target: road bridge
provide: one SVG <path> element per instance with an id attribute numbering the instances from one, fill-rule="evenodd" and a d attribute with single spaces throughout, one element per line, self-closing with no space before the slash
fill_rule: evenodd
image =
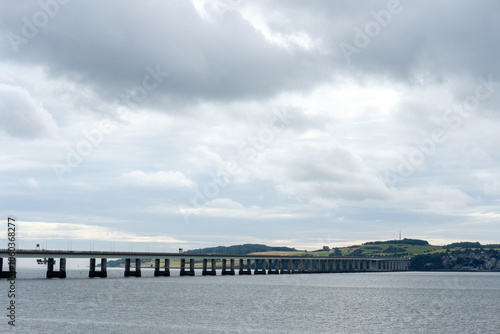
<path id="1" fill-rule="evenodd" d="M 254 275 L 276 274 L 332 273 L 349 272 L 372 272 L 405 271 L 409 269 L 410 258 L 396 257 L 359 257 L 337 256 L 333 257 L 282 255 L 260 255 L 203 254 L 181 253 L 147 252 L 82 251 L 42 250 L 36 249 L 32 250 L 22 249 L 15 251 L 15 256 L 6 249 L 0 249 L 0 278 L 16 278 L 16 258 L 25 258 L 44 259 L 47 266 L 47 278 L 66 278 L 66 259 L 89 258 L 89 277 L 107 277 L 107 258 L 121 258 L 125 260 L 124 276 L 141 277 L 141 259 L 154 259 L 155 265 L 154 276 L 170 276 L 170 261 L 180 262 L 180 276 L 195 276 L 195 262 L 202 263 L 202 276 L 216 276 L 216 265 L 218 261 L 222 266 L 221 275 L 235 275 L 238 268 L 238 275 L 251 275 L 253 270 Z M 8 268 L 4 271 L 3 260 L 8 258 Z M 55 267 L 56 259 L 59 259 L 59 268 Z M 98 258 L 100 262 L 100 268 L 96 265 Z"/>

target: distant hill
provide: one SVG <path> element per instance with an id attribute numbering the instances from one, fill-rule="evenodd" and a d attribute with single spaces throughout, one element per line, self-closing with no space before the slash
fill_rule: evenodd
<path id="1" fill-rule="evenodd" d="M 376 241 L 363 243 L 365 244 L 362 245 L 369 245 L 388 244 L 399 244 L 414 245 L 427 246 L 429 245 L 428 241 L 416 239 L 409 239 L 405 238 L 401 240 Z"/>
<path id="2" fill-rule="evenodd" d="M 210 253 L 215 254 L 227 254 L 231 255 L 236 254 L 247 254 L 259 252 L 293 252 L 298 251 L 297 249 L 288 247 L 277 247 L 269 246 L 261 244 L 242 244 L 244 245 L 223 246 L 211 247 L 184 251 L 184 253 L 193 254 L 200 254 L 198 253 L 206 254 Z"/>

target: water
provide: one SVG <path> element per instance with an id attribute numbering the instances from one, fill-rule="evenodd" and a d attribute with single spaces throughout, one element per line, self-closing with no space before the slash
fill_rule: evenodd
<path id="1" fill-rule="evenodd" d="M 418 273 L 412 272 L 327 274 L 203 277 L 199 271 L 195 277 L 179 277 L 174 269 L 172 277 L 153 277 L 153 270 L 144 270 L 141 278 L 123 278 L 123 269 L 108 269 L 108 278 L 89 279 L 87 269 L 69 270 L 67 279 L 45 279 L 43 268 L 19 270 L 19 277 L 16 281 L 16 328 L 11 332 L 28 333 L 266 333 L 466 333 L 500 333 L 500 273 Z M 3 279 L 0 283 L 0 308 L 4 310 L 1 317 L 0 332 L 4 333 L 13 329 L 7 325 L 8 283 Z"/>

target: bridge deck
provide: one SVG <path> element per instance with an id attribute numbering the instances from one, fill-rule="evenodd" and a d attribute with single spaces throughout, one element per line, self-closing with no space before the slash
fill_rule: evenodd
<path id="1" fill-rule="evenodd" d="M 330 257 L 313 256 L 309 255 L 305 256 L 281 255 L 260 255 L 238 254 L 219 254 L 211 253 L 203 254 L 181 253 L 145 252 L 124 252 L 102 251 L 74 251 L 52 250 L 39 250 L 17 249 L 15 258 L 127 258 L 140 259 L 167 258 L 172 260 L 189 259 L 199 260 L 208 259 L 289 259 L 297 260 L 298 259 L 317 259 L 344 260 L 348 259 L 353 260 L 368 260 L 373 261 L 382 260 L 401 259 L 403 258 L 391 257 L 356 257 L 346 256 L 336 257 L 328 256 Z M 9 257 L 9 251 L 5 249 L 0 249 L 0 257 L 6 258 Z"/>

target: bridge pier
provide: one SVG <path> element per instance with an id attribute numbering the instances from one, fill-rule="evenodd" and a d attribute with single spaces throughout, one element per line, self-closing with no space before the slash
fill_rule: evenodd
<path id="1" fill-rule="evenodd" d="M 281 266 L 280 274 L 291 274 L 292 269 L 292 265 L 291 264 L 292 260 L 288 259 L 281 259 L 280 262 L 280 268 Z"/>
<path id="2" fill-rule="evenodd" d="M 297 272 L 303 274 L 301 273 L 305 273 L 305 260 L 303 259 L 299 259 L 298 262 L 298 268 Z"/>
<path id="3" fill-rule="evenodd" d="M 251 275 L 251 260 L 249 259 L 247 259 L 247 265 L 245 270 L 244 267 L 244 261 L 245 260 L 241 259 L 239 261 L 239 275 Z"/>
<path id="4" fill-rule="evenodd" d="M 181 259 L 181 265 L 180 272 L 180 276 L 195 276 L 194 265 L 194 259 L 189 259 L 189 270 L 186 270 L 185 265 L 186 259 Z"/>
<path id="5" fill-rule="evenodd" d="M 223 259 L 222 262 L 222 275 L 235 275 L 235 263 L 234 259 L 230 259 L 230 268 L 228 271 L 227 266 L 227 259 Z"/>
<path id="6" fill-rule="evenodd" d="M 338 272 L 337 265 L 337 260 L 335 259 L 333 259 L 329 261 L 333 264 L 331 264 L 331 269 L 333 273 Z"/>
<path id="7" fill-rule="evenodd" d="M 164 259 L 164 268 L 162 271 L 160 265 L 161 260 L 158 258 L 156 258 L 155 261 L 155 265 L 154 276 L 157 277 L 163 276 L 166 277 L 170 276 L 170 259 Z"/>
<path id="8" fill-rule="evenodd" d="M 127 277 L 141 277 L 141 259 L 137 258 L 136 260 L 135 258 L 135 269 L 133 272 L 131 269 L 131 260 L 130 258 L 126 258 L 125 261 L 125 267 L 124 276 Z"/>
<path id="9" fill-rule="evenodd" d="M 255 259 L 254 262 L 255 267 L 254 271 L 254 275 L 265 275 L 266 273 L 266 260 L 264 259 L 258 260 L 260 259 Z M 262 266 L 262 269 L 259 269 L 259 262 Z"/>
<path id="10" fill-rule="evenodd" d="M 216 274 L 216 261 L 215 259 L 211 259 L 210 261 L 211 265 L 211 269 L 209 271 L 208 268 L 208 259 L 203 259 L 202 276 L 215 276 Z"/>
<path id="11" fill-rule="evenodd" d="M 7 271 L 3 271 L 3 258 L 0 257 L 0 278 L 15 279 L 16 277 L 16 259 L 13 257 L 9 257 L 8 260 L 8 264 L 9 268 Z"/>
<path id="12" fill-rule="evenodd" d="M 96 259 L 91 257 L 90 261 L 89 278 L 99 277 L 103 278 L 107 277 L 107 259 L 102 257 L 101 262 L 101 266 L 100 270 L 96 270 Z"/>
<path id="13" fill-rule="evenodd" d="M 307 259 L 309 260 L 304 260 L 304 264 L 303 273 L 311 273 L 313 268 L 313 260 L 311 259 Z"/>
<path id="14" fill-rule="evenodd" d="M 327 259 L 325 260 L 319 260 L 319 264 L 320 272 L 323 273 L 328 273 L 329 271 L 329 260 Z"/>
<path id="15" fill-rule="evenodd" d="M 59 271 L 54 271 L 54 265 L 55 261 L 54 258 L 48 258 L 46 278 L 66 278 L 66 259 L 64 258 L 60 258 L 59 267 Z"/>
<path id="16" fill-rule="evenodd" d="M 268 260 L 269 266 L 268 274 L 279 274 L 280 272 L 280 263 L 278 259 L 273 259 L 275 260 L 270 259 Z"/>
<path id="17" fill-rule="evenodd" d="M 331 273 L 335 272 L 336 269 L 335 266 L 336 265 L 335 260 L 329 260 L 331 259 L 327 260 L 328 262 L 328 272 Z"/>

